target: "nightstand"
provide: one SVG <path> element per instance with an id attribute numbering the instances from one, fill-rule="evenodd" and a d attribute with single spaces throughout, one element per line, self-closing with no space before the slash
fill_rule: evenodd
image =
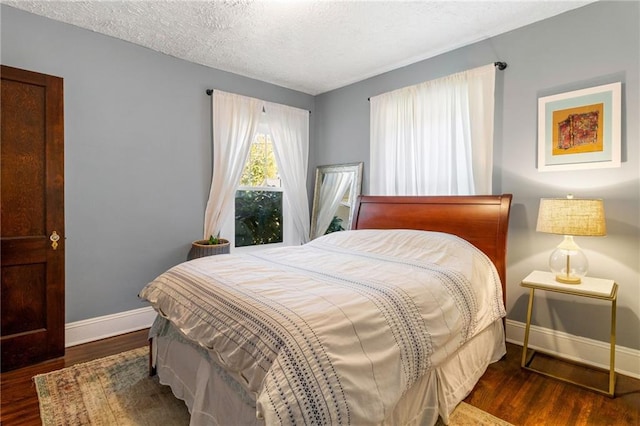
<path id="1" fill-rule="evenodd" d="M 582 278 L 582 284 L 564 284 L 556 281 L 552 272 L 534 271 L 521 281 L 521 286 L 531 289 L 530 290 L 521 365 L 522 368 L 552 377 L 567 382 L 575 384 L 612 397 L 615 393 L 615 346 L 616 324 L 616 310 L 618 285 L 612 280 L 587 277 Z M 574 296 L 604 300 L 611 303 L 611 324 L 609 377 L 608 390 L 601 389 L 564 378 L 534 368 L 530 365 L 536 353 L 535 349 L 527 358 L 529 333 L 535 293 L 536 290 L 548 291 L 567 294 Z M 550 353 L 545 355 L 553 357 Z"/>

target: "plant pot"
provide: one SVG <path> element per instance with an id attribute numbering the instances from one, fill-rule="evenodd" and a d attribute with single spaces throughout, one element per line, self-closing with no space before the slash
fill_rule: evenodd
<path id="1" fill-rule="evenodd" d="M 220 238 L 218 244 L 209 244 L 207 240 L 199 240 L 192 242 L 192 246 L 187 256 L 187 260 L 191 260 L 197 258 L 214 255 L 221 254 L 226 254 L 230 253 L 230 244 L 228 240 Z"/>

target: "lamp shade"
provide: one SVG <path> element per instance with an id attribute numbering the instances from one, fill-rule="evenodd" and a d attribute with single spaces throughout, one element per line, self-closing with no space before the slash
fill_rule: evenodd
<path id="1" fill-rule="evenodd" d="M 606 236 L 606 227 L 603 201 L 599 199 L 574 199 L 571 194 L 565 198 L 542 198 L 540 202 L 536 231 L 540 232 L 564 235 L 564 239 L 551 254 L 549 258 L 549 265 L 551 270 L 556 276 L 556 281 L 569 284 L 579 284 L 582 277 L 586 275 L 588 268 L 588 260 L 580 248 L 574 241 L 573 236 Z"/>
<path id="2" fill-rule="evenodd" d="M 552 198 L 541 198 L 540 203 L 536 231 L 540 232 L 565 235 L 580 236 L 602 236 L 606 235 L 606 226 L 603 201 L 599 199 Z"/>

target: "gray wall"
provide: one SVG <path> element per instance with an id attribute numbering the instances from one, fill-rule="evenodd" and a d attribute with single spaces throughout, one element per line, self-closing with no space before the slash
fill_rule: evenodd
<path id="1" fill-rule="evenodd" d="M 618 306 L 618 344 L 640 350 L 640 147 L 639 116 L 640 4 L 636 2 L 598 2 L 564 14 L 316 97 L 316 141 L 313 159 L 316 165 L 365 160 L 364 192 L 368 192 L 369 130 L 369 106 L 367 97 L 500 60 L 508 62 L 508 69 L 497 73 L 494 169 L 494 193 L 512 193 L 514 197 L 509 231 L 507 301 L 508 319 L 525 322 L 527 294 L 518 284 L 533 269 L 547 270 L 547 258 L 552 249 L 560 242 L 559 237 L 534 232 L 540 197 L 563 196 L 570 192 L 579 197 L 600 197 L 605 200 L 608 234 L 605 238 L 576 238 L 590 259 L 590 276 L 615 279 L 620 284 Z M 587 171 L 538 172 L 536 168 L 537 124 L 537 97 L 608 83 L 622 81 L 622 167 Z M 602 341 L 608 341 L 610 305 L 562 296 L 545 296 L 544 292 L 536 306 L 535 324 Z"/>
<path id="2" fill-rule="evenodd" d="M 204 211 L 210 185 L 211 163 L 210 97 L 205 94 L 206 88 L 215 88 L 313 111 L 314 100 L 312 96 L 176 59 L 126 42 L 27 13 L 1 5 L 1 64 L 64 77 L 65 106 L 66 316 L 66 322 L 72 322 L 147 306 L 137 299 L 137 294 L 144 285 L 166 269 L 185 260 L 191 241 L 202 238 Z"/>

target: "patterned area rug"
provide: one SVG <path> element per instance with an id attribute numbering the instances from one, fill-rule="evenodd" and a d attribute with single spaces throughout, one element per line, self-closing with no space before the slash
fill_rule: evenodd
<path id="1" fill-rule="evenodd" d="M 157 377 L 148 377 L 148 347 L 137 349 L 73 366 L 34 377 L 39 399 L 41 420 L 44 426 L 57 425 L 189 425 L 189 414 L 185 404 L 173 396 L 170 388 L 159 384 Z"/>
<path id="2" fill-rule="evenodd" d="M 184 403 L 173 396 L 169 387 L 160 385 L 156 377 L 148 378 L 148 348 L 145 347 L 33 377 L 39 398 L 41 419 L 44 426 L 55 425 L 59 426 L 84 425 L 151 425 L 176 426 L 189 424 L 189 413 Z M 460 426 L 473 425 L 488 425 L 508 426 L 509 424 L 485 412 L 463 402 L 455 409 L 450 418 L 450 425 Z"/>
<path id="3" fill-rule="evenodd" d="M 452 413 L 449 420 L 449 426 L 514 426 L 509 423 L 498 418 L 486 412 L 464 402 L 461 402 Z M 444 425 L 439 417 L 436 426 L 440 426 Z"/>

